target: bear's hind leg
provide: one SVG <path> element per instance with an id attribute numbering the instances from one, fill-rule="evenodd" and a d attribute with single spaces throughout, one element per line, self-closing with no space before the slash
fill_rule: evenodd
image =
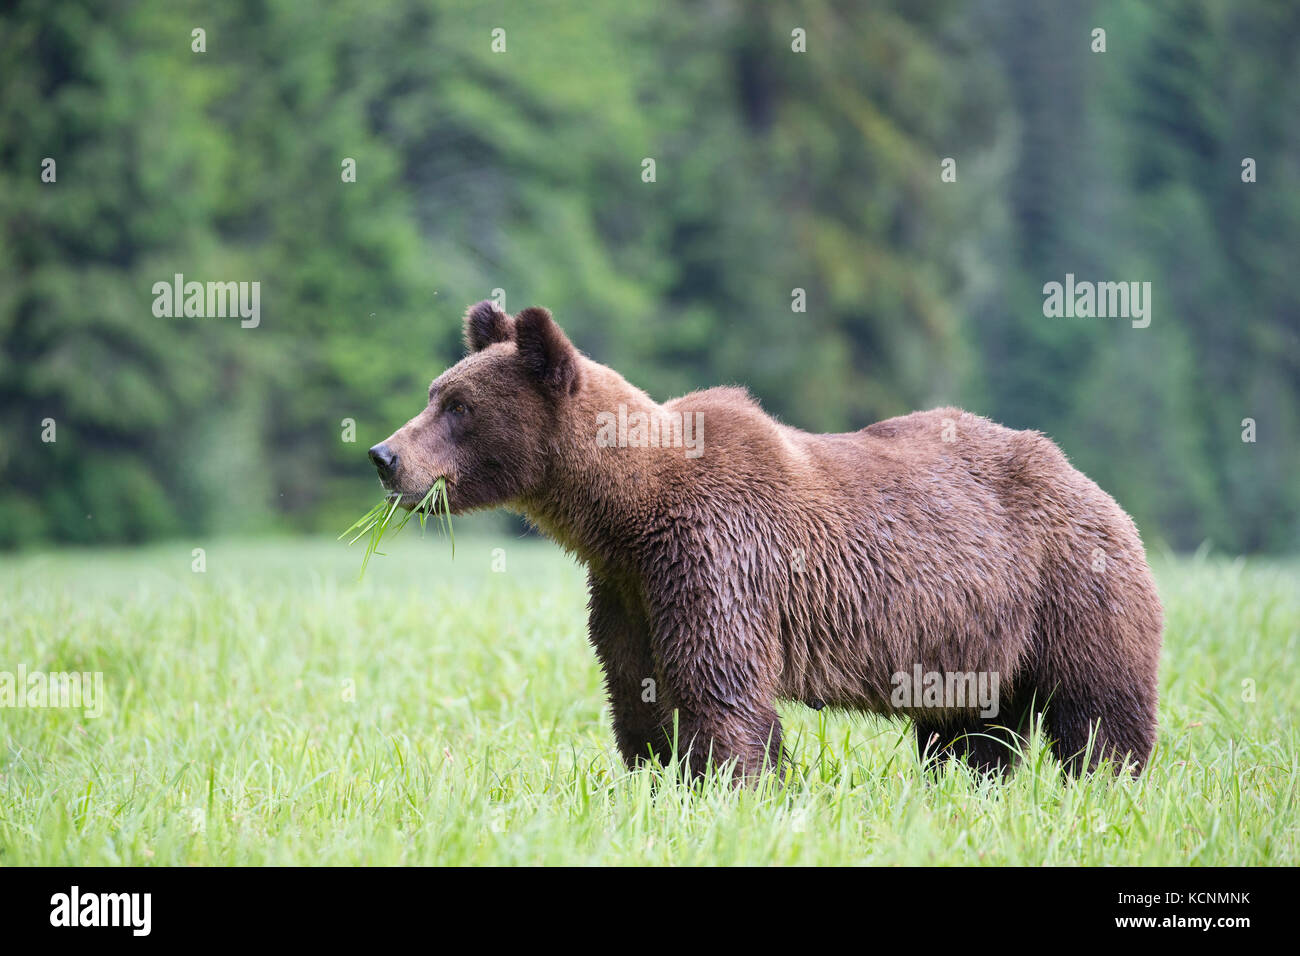
<path id="1" fill-rule="evenodd" d="M 1014 767 L 1020 742 L 1016 733 L 997 719 L 974 717 L 939 725 L 916 724 L 918 750 L 928 769 L 939 770 L 946 759 L 962 759 L 978 773 L 1004 775 Z"/>
<path id="2" fill-rule="evenodd" d="M 1011 692 L 1000 695 L 997 714 L 985 717 L 977 713 L 943 717 L 928 721 L 922 719 L 915 721 L 918 751 L 929 767 L 936 768 L 947 758 L 962 758 L 977 772 L 1004 775 L 1013 768 L 1026 737 L 1030 720 L 1031 700 L 1021 693 Z"/>
<path id="3" fill-rule="evenodd" d="M 918 755 L 924 767 L 938 771 L 948 759 L 958 758 L 957 739 L 965 735 L 967 728 L 966 724 L 943 723 L 932 720 L 913 718 L 913 726 Z"/>
<path id="4" fill-rule="evenodd" d="M 1139 774 L 1149 758 L 1155 742 L 1159 660 L 1163 625 L 1163 610 L 1140 543 L 1130 521 L 1103 494 L 1102 502 L 1114 518 L 1108 531 L 1083 541 L 1065 540 L 1061 565 L 1043 581 L 1043 601 L 1038 620 L 1039 642 L 1035 682 L 1038 687 L 1038 705 L 1045 708 L 1045 728 L 1055 754 L 1070 776 L 1094 770 L 1105 759 L 1117 774 L 1125 767 Z"/>
<path id="5" fill-rule="evenodd" d="M 1148 697 L 1138 692 L 1121 698 L 1099 698 L 1090 694 L 1068 694 L 1058 690 L 1047 707 L 1046 721 L 1053 751 L 1069 775 L 1074 776 L 1094 770 L 1103 759 L 1108 759 L 1114 772 L 1119 773 L 1126 765 L 1135 775 L 1140 773 L 1149 757 L 1154 743 L 1155 710 L 1154 693 Z"/>

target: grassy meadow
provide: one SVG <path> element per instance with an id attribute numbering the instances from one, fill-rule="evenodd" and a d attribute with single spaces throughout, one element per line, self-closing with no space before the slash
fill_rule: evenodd
<path id="1" fill-rule="evenodd" d="M 457 534 L 455 557 L 432 529 L 425 540 L 407 530 L 357 579 L 362 550 L 331 541 L 202 541 L 206 571 L 192 571 L 192 543 L 132 550 L 68 550 L 0 557 L 0 671 L 102 671 L 107 703 L 98 719 L 72 709 L 0 708 L 0 865 L 205 864 L 1108 864 L 1296 865 L 1300 860 L 1300 746 L 1295 719 L 1300 690 L 1300 565 L 1206 558 L 1158 559 L 1155 568 L 1167 614 L 1158 751 L 1139 781 L 1096 777 L 1068 784 L 1040 741 L 1006 784 L 978 780 L 958 766 L 927 780 L 904 722 L 820 714 L 795 705 L 782 708 L 800 777 L 784 788 L 737 789 L 714 780 L 698 790 L 657 784 L 656 772 L 624 770 L 606 720 L 599 669 L 585 639 L 585 579 L 579 566 L 548 542 Z"/>

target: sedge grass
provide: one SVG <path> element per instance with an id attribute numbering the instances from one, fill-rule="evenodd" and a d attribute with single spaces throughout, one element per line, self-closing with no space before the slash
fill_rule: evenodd
<path id="1" fill-rule="evenodd" d="M 0 866 L 381 865 L 738 865 L 1295 866 L 1300 863 L 1300 667 L 1300 560 L 1157 559 L 1152 562 L 1168 617 L 1160 670 L 1159 737 L 1151 762 L 1136 781 L 1096 774 L 1069 782 L 1039 734 L 1019 768 L 1002 782 L 980 779 L 958 763 L 925 773 L 908 723 L 777 703 L 797 775 L 783 789 L 736 789 L 714 779 L 689 789 L 652 769 L 626 770 L 611 729 L 601 667 L 586 640 L 586 571 L 550 541 L 480 533 L 467 522 L 457 531 L 457 559 L 410 534 L 385 542 L 384 571 L 355 588 L 356 557 L 332 540 L 207 540 L 207 572 L 194 574 L 189 540 L 128 549 L 67 549 L 0 556 L 0 671 L 103 672 L 105 713 L 89 720 L 76 708 L 0 707 Z"/>
<path id="2" fill-rule="evenodd" d="M 400 505 L 402 495 L 397 493 L 388 494 L 339 536 L 339 540 L 350 536 L 349 546 L 364 536 L 368 537 L 360 573 L 363 577 L 372 554 L 383 554 L 379 547 L 385 534 L 391 526 L 394 534 L 401 531 L 413 514 L 417 515 L 423 533 L 429 515 L 435 514 L 449 537 L 454 557 L 455 543 L 446 488 L 446 479 L 438 478 L 418 504 L 408 512 L 393 527 L 393 518 Z"/>

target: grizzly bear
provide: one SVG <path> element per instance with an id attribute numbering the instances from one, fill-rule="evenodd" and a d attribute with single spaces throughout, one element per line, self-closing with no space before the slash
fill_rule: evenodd
<path id="1" fill-rule="evenodd" d="M 841 434 L 813 434 L 779 423 L 739 387 L 712 388 L 659 404 L 615 372 L 578 352 L 544 308 L 527 308 L 513 318 L 484 301 L 465 316 L 466 357 L 431 382 L 426 408 L 369 452 L 385 487 L 409 509 L 443 476 L 453 514 L 500 505 L 518 512 L 586 564 L 589 587 L 589 638 L 603 668 L 618 748 L 628 765 L 677 755 L 688 774 L 731 760 L 745 778 L 783 759 L 777 700 L 912 718 L 922 758 L 961 756 L 980 771 L 1006 770 L 1032 715 L 1038 713 L 1055 754 L 1071 774 L 1106 760 L 1139 773 L 1153 747 L 1162 610 L 1137 530 L 1125 512 L 1041 433 L 1009 429 L 952 407 L 914 413 Z M 997 690 L 991 703 L 964 692 L 976 685 Z M 906 687 L 924 674 L 926 687 Z"/>

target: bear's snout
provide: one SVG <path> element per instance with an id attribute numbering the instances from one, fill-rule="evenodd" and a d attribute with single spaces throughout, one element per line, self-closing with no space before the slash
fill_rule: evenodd
<path id="1" fill-rule="evenodd" d="M 399 459 L 397 455 L 390 449 L 386 443 L 380 443 L 370 448 L 368 453 L 370 459 L 377 469 L 380 478 L 384 481 L 390 480 L 396 472 Z"/>

